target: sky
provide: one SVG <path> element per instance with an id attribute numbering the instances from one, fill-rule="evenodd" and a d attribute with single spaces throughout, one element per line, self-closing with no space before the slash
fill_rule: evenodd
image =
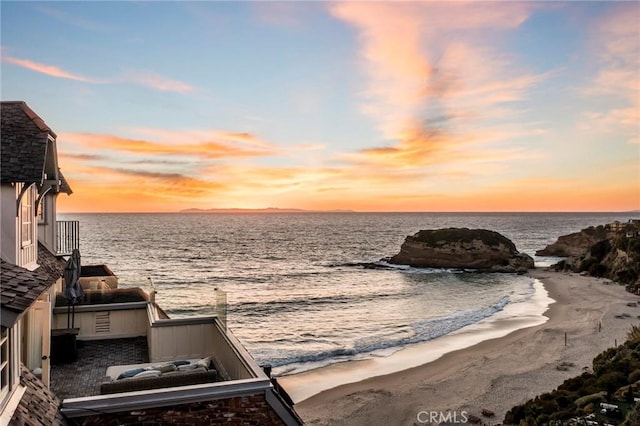
<path id="1" fill-rule="evenodd" d="M 1 1 L 1 100 L 24 100 L 56 132 L 60 166 L 74 193 L 58 197 L 58 212 L 173 212 L 188 208 L 285 208 L 397 212 L 534 211 L 624 211 L 640 209 L 640 2 L 515 2 L 511 1 L 387 2 L 163 2 L 155 1 L 17 2 Z"/>

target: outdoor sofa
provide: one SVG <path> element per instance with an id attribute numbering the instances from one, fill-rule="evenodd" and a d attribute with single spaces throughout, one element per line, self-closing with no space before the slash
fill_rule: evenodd
<path id="1" fill-rule="evenodd" d="M 160 363 L 152 363 L 109 367 L 104 380 L 100 387 L 100 394 L 108 394 L 146 390 L 200 384 L 228 380 L 227 374 L 212 357 L 196 360 L 179 360 Z"/>

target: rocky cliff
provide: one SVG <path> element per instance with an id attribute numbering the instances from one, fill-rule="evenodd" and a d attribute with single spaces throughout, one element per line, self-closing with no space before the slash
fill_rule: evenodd
<path id="1" fill-rule="evenodd" d="M 512 241 L 497 232 L 480 229 L 455 228 L 432 230 L 422 230 L 412 236 L 407 236 L 398 254 L 389 259 L 389 263 L 408 265 L 416 267 L 472 269 L 494 272 L 523 272 L 535 266 L 533 260 L 530 256 L 518 252 Z"/>
<path id="2" fill-rule="evenodd" d="M 619 231 L 608 231 L 602 226 L 587 228 L 579 232 L 560 237 L 557 242 L 536 253 L 543 255 L 554 255 L 568 257 L 552 267 L 557 270 L 569 270 L 575 272 L 588 273 L 593 276 L 604 277 L 626 285 L 628 290 L 635 293 L 640 293 L 640 236 L 637 227 L 629 227 Z M 564 247 L 572 242 L 576 244 L 575 248 Z"/>
<path id="3" fill-rule="evenodd" d="M 536 256 L 556 256 L 561 257 L 580 256 L 587 253 L 591 246 L 601 241 L 606 240 L 614 235 L 614 233 L 607 231 L 604 226 L 592 227 L 594 226 L 564 236 L 560 236 L 555 243 L 549 245 L 543 249 L 536 252 Z"/>

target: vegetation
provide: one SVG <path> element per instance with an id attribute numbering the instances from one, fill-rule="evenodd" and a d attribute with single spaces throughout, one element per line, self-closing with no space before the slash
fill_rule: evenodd
<path id="1" fill-rule="evenodd" d="M 640 326 L 633 326 L 629 332 L 627 342 L 615 348 L 611 348 L 598 355 L 593 361 L 593 371 L 567 380 L 554 391 L 540 395 L 534 399 L 513 408 L 506 414 L 504 423 L 509 425 L 530 426 L 562 424 L 588 424 L 584 421 L 588 416 L 593 421 L 610 424 L 630 426 L 640 424 L 640 403 L 634 402 L 634 398 L 640 398 Z M 603 409 L 602 403 L 616 405 L 618 409 Z"/>
<path id="2" fill-rule="evenodd" d="M 583 255 L 566 259 L 553 266 L 557 270 L 570 270 L 574 272 L 588 272 L 591 276 L 607 278 L 625 285 L 629 292 L 640 294 L 640 236 L 634 233 L 638 231 L 634 228 L 630 228 L 633 236 L 627 236 L 626 232 L 618 232 L 592 245 Z M 599 235 L 599 227 L 583 229 L 583 233 L 591 233 Z"/>
<path id="3" fill-rule="evenodd" d="M 479 229 L 457 228 L 446 228 L 448 229 L 425 230 L 420 231 L 411 238 L 432 247 L 438 247 L 448 243 L 455 242 L 470 243 L 476 240 L 482 241 L 485 245 L 495 247 L 502 245 L 509 248 L 511 252 L 517 252 L 515 245 L 509 239 L 494 231 Z"/>

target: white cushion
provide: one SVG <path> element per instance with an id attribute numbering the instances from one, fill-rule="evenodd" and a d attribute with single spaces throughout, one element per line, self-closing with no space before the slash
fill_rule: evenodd
<path id="1" fill-rule="evenodd" d="M 135 375 L 134 378 L 151 377 L 158 376 L 162 373 L 160 371 L 156 370 L 147 370 L 145 371 L 144 371 Z"/>

